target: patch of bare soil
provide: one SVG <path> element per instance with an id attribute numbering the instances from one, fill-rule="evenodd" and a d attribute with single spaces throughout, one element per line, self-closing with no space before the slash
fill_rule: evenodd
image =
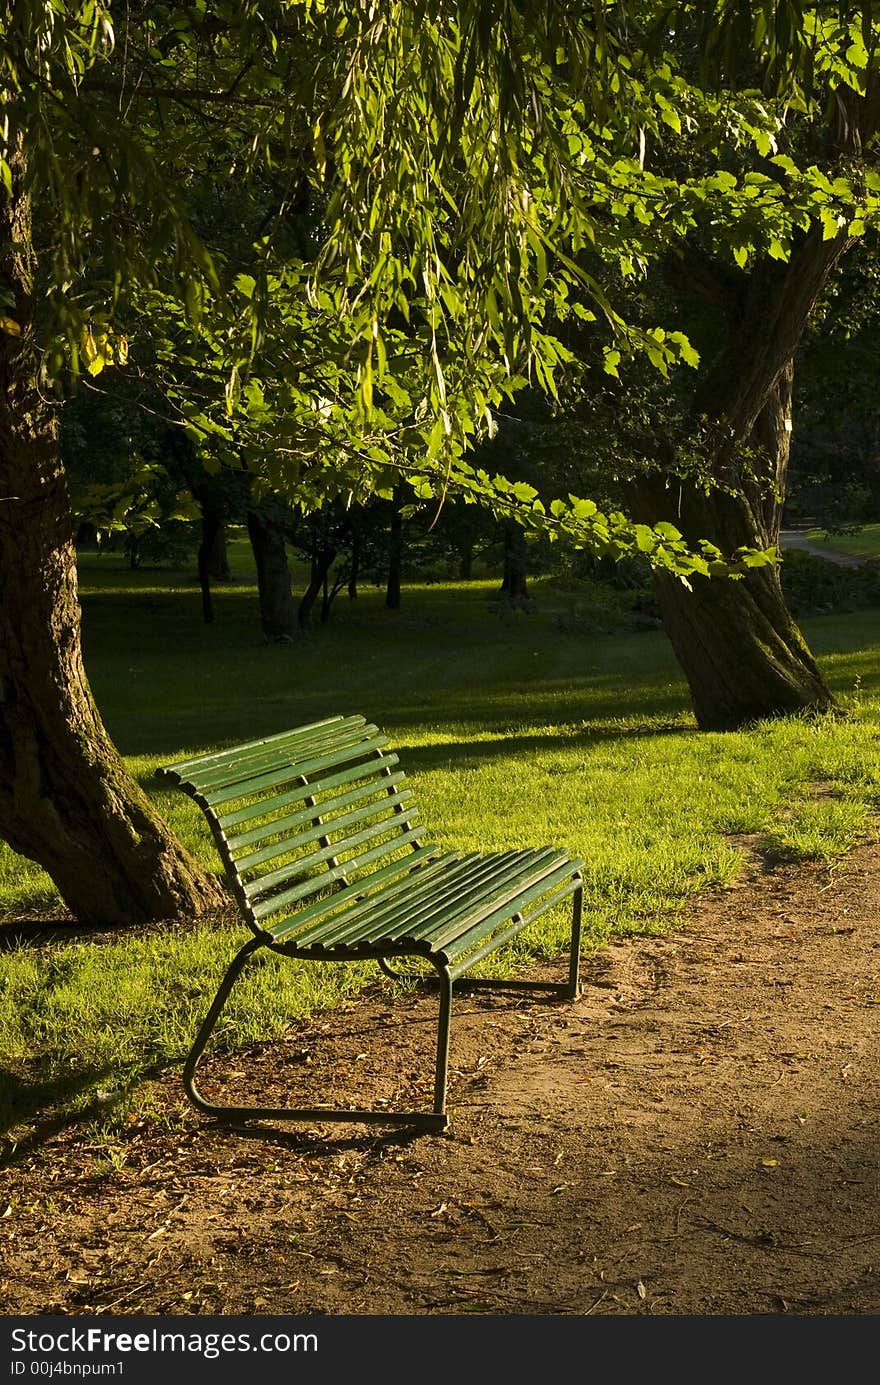
<path id="1" fill-rule="evenodd" d="M 76 1126 L 56 1131 L 0 1172 L 0 1309 L 7 1314 L 657 1314 L 872 1314 L 880 1311 L 880 1049 L 880 849 L 865 845 L 832 872 L 818 865 L 752 865 L 737 888 L 700 897 L 673 934 L 619 942 L 585 960 L 582 997 L 574 1003 L 461 991 L 453 1019 L 449 1132 L 439 1136 L 352 1126 L 234 1130 L 211 1124 L 182 1102 L 177 1072 L 155 1082 L 153 1108 L 118 1139 L 111 1158 Z M 203 1086 L 269 1101 L 428 1100 L 436 999 L 429 994 L 395 996 L 379 982 L 356 1003 L 299 1029 L 288 1040 L 206 1065 Z"/>

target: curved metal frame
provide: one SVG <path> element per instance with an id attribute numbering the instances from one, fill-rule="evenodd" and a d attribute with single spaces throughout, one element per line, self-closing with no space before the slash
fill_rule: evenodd
<path id="1" fill-rule="evenodd" d="M 235 983 L 250 956 L 267 942 L 255 936 L 237 952 L 225 974 L 193 1044 L 184 1067 L 183 1082 L 187 1095 L 195 1107 L 206 1114 L 228 1122 L 239 1122 L 256 1119 L 310 1122 L 360 1122 L 403 1125 L 438 1132 L 449 1124 L 445 1110 L 452 1000 L 452 978 L 448 967 L 438 961 L 434 963 L 440 986 L 440 1001 L 435 1071 L 433 1112 L 396 1112 L 350 1108 L 277 1108 L 223 1105 L 209 1101 L 198 1089 L 195 1079 L 197 1067 L 221 1012 Z M 362 954 L 379 961 L 374 952 Z M 345 960 L 358 960 L 352 952 Z"/>
<path id="2" fill-rule="evenodd" d="M 467 970 L 468 959 L 453 968 L 440 957 L 404 948 L 391 954 L 367 947 L 351 949 L 344 958 L 328 960 L 350 961 L 368 958 L 376 961 L 385 974 L 395 980 L 422 981 L 430 978 L 401 975 L 388 966 L 387 956 L 424 956 L 435 970 L 440 991 L 433 1112 L 402 1112 L 356 1109 L 235 1106 L 212 1103 L 198 1089 L 195 1081 L 198 1064 L 233 986 L 253 953 L 263 946 L 292 957 L 306 958 L 309 954 L 275 945 L 265 936 L 257 935 L 248 940 L 233 957 L 194 1041 L 184 1067 L 183 1084 L 191 1103 L 204 1114 L 229 1122 L 242 1122 L 255 1119 L 308 1122 L 349 1122 L 402 1125 L 437 1132 L 447 1127 L 446 1103 L 453 983 Z M 463 978 L 467 987 L 542 990 L 573 999 L 578 995 L 583 893 L 582 875 L 574 872 L 575 882 L 568 980 L 560 983 L 519 979 Z"/>

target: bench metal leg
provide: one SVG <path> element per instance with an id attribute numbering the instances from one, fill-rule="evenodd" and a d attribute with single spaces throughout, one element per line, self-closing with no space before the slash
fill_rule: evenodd
<path id="1" fill-rule="evenodd" d="M 580 990 L 579 979 L 583 907 L 583 874 L 579 871 L 575 877 L 578 883 L 578 887 L 575 891 L 573 900 L 572 925 L 570 951 L 569 981 L 565 995 L 571 999 L 577 999 Z"/>
<path id="2" fill-rule="evenodd" d="M 452 994 L 452 980 L 446 967 L 438 967 L 441 988 L 435 1075 L 433 1112 L 389 1112 L 378 1110 L 351 1109 L 242 1107 L 213 1103 L 198 1090 L 195 1079 L 197 1068 L 211 1034 L 233 987 L 251 954 L 264 944 L 261 939 L 255 938 L 248 941 L 233 958 L 197 1035 L 184 1066 L 183 1082 L 186 1093 L 193 1105 L 205 1114 L 233 1124 L 256 1119 L 307 1122 L 311 1124 L 325 1122 L 348 1122 L 398 1125 L 439 1132 L 449 1123 L 445 1110 Z"/>

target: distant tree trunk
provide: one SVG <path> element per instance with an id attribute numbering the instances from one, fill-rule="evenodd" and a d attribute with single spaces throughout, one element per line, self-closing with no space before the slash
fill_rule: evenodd
<path id="1" fill-rule="evenodd" d="M 201 592 L 203 618 L 206 623 L 212 623 L 214 614 L 211 581 L 227 582 L 230 577 L 226 546 L 226 518 L 225 509 L 206 488 L 199 496 L 201 511 L 201 539 L 197 556 L 198 572 Z"/>
<path id="2" fill-rule="evenodd" d="M 267 642 L 281 642 L 293 639 L 296 631 L 296 611 L 293 597 L 283 528 L 252 508 L 248 513 L 248 531 L 257 570 L 258 596 L 262 631 Z"/>
<path id="3" fill-rule="evenodd" d="M 89 689 L 82 659 L 73 523 L 58 445 L 56 420 L 40 383 L 40 355 L 34 340 L 34 263 L 29 206 L 17 187 L 22 171 L 19 158 L 12 156 L 13 194 L 0 200 L 0 286 L 8 314 L 19 325 L 21 335 L 0 334 L 0 765 L 0 833 L 13 850 L 39 863 L 50 875 L 66 904 L 81 922 L 122 925 L 203 912 L 224 904 L 225 894 L 169 831 L 127 770 L 105 730 Z"/>
<path id="4" fill-rule="evenodd" d="M 385 604 L 386 608 L 395 610 L 400 609 L 403 553 L 402 495 L 400 487 L 395 487 L 392 500 L 389 533 L 389 563 Z"/>
<path id="5" fill-rule="evenodd" d="M 330 604 L 325 586 L 325 582 L 337 554 L 337 547 L 321 541 L 312 556 L 310 581 L 300 601 L 297 613 L 297 620 L 301 629 L 307 629 L 311 624 L 314 608 L 318 598 L 323 592 L 322 609 L 322 623 L 326 623 L 329 616 Z"/>
<path id="6" fill-rule="evenodd" d="M 353 522 L 351 541 L 351 559 L 347 587 L 347 593 L 350 600 L 358 599 L 358 584 L 361 554 L 361 528 L 359 522 Z"/>
<path id="7" fill-rule="evenodd" d="M 459 548 L 459 565 L 458 572 L 459 580 L 466 581 L 471 580 L 473 570 L 474 544 L 470 541 L 466 541 L 461 544 Z"/>
<path id="8" fill-rule="evenodd" d="M 203 507 L 203 532 L 202 541 L 205 548 L 205 560 L 207 575 L 215 582 L 228 582 L 232 577 L 228 558 L 227 545 L 226 518 L 225 508 L 212 500 Z M 207 524 L 204 518 L 208 511 Z"/>
<path id="9" fill-rule="evenodd" d="M 214 614 L 211 582 L 227 582 L 231 577 L 226 548 L 226 523 L 228 511 L 227 501 L 220 491 L 216 479 L 206 476 L 197 465 L 194 446 L 186 434 L 176 427 L 168 427 L 166 441 L 170 457 L 200 508 L 201 522 L 201 535 L 197 558 L 197 567 L 200 586 L 203 618 L 206 623 L 212 623 Z"/>
<path id="10" fill-rule="evenodd" d="M 718 443 L 709 468 L 722 487 L 708 492 L 688 481 L 671 485 L 652 476 L 638 485 L 637 510 L 647 522 L 670 521 L 692 544 L 705 537 L 729 556 L 740 546 L 765 549 L 777 546 L 790 450 L 793 356 L 817 297 L 847 243 L 844 237 L 825 242 L 818 231 L 807 236 L 786 267 L 770 265 L 754 270 L 734 303 L 728 340 L 700 392 L 694 413 L 715 420 Z M 733 729 L 761 719 L 807 710 L 824 711 L 836 704 L 784 600 L 778 567 L 753 568 L 740 580 L 691 578 L 691 591 L 669 574 L 656 575 L 656 592 L 664 625 L 689 684 L 698 725 L 707 730 Z"/>
<path id="11" fill-rule="evenodd" d="M 527 599 L 527 547 L 523 531 L 519 525 L 507 522 L 504 527 L 504 566 L 501 593 L 512 601 Z"/>

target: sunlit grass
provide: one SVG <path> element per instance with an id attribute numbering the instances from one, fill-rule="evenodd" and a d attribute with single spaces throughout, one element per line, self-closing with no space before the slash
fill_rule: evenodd
<path id="1" fill-rule="evenodd" d="M 809 529 L 806 535 L 812 543 L 831 552 L 870 559 L 880 558 L 880 524 L 863 525 L 855 534 L 830 534 L 821 529 Z"/>
<path id="2" fill-rule="evenodd" d="M 732 837 L 753 834 L 777 855 L 832 859 L 869 832 L 880 794 L 880 624 L 874 611 L 807 621 L 804 628 L 850 718 L 790 719 L 727 735 L 697 733 L 683 682 L 664 636 L 656 630 L 597 637 L 572 632 L 571 611 L 579 596 L 536 582 L 534 613 L 498 611 L 495 582 L 408 587 L 399 613 L 384 610 L 383 593 L 367 587 L 355 603 L 341 596 L 328 626 L 293 644 L 267 647 L 261 641 L 253 586 L 247 581 L 217 589 L 215 624 L 201 623 L 198 588 L 187 574 L 127 571 L 107 555 L 82 564 L 86 664 L 101 711 L 128 764 L 174 829 L 211 870 L 218 865 L 204 820 L 189 799 L 156 785 L 153 771 L 161 764 L 335 713 L 361 713 L 383 727 L 402 760 L 434 841 L 467 851 L 554 844 L 584 857 L 586 864 L 586 947 L 597 947 L 610 937 L 667 928 L 695 891 L 735 880 L 743 859 Z M 71 1099 L 181 1058 L 244 928 L 207 922 L 195 928 L 46 948 L 21 947 L 0 956 L 0 1043 L 10 1062 Z M 337 1002 L 376 973 L 368 967 L 302 967 L 269 957 L 234 993 L 220 1036 L 232 1045 L 278 1036 L 296 1018 Z M 0 908 L 7 918 L 64 912 L 49 879 L 5 847 L 0 850 Z M 493 969 L 560 951 L 566 940 L 567 911 L 546 915 Z M 5 1121 L 13 1126 L 23 1113 L 14 1083 Z"/>

